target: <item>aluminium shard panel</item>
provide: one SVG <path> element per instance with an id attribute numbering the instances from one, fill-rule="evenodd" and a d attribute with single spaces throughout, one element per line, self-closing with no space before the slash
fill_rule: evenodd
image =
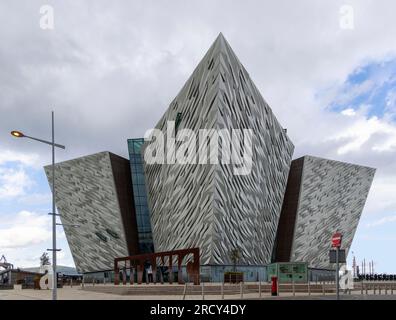
<path id="1" fill-rule="evenodd" d="M 114 269 L 114 258 L 128 255 L 132 253 L 137 253 L 137 243 L 136 220 L 134 211 L 130 175 L 129 161 L 125 159 L 108 152 L 102 152 L 95 154 L 59 163 L 55 165 L 56 204 L 71 252 L 78 272 L 88 272 Z M 52 173 L 51 166 L 46 166 L 45 171 L 52 190 Z"/>
<path id="2" fill-rule="evenodd" d="M 275 261 L 307 261 L 310 267 L 327 268 L 331 267 L 329 260 L 329 250 L 331 246 L 331 236 L 336 232 L 343 234 L 342 247 L 348 253 L 375 173 L 375 169 L 363 166 L 309 156 L 293 160 L 291 168 L 278 230 Z"/>
<path id="3" fill-rule="evenodd" d="M 246 175 L 234 175 L 232 164 L 211 164 L 145 164 L 145 174 L 153 233 L 154 247 L 157 252 L 176 249 L 196 247 L 201 248 L 201 264 L 232 264 L 231 250 L 237 248 L 240 252 L 239 264 L 252 265 L 265 264 L 270 262 L 273 246 L 290 164 L 294 147 L 286 133 L 261 95 L 224 37 L 220 34 L 158 123 L 155 128 L 162 131 L 167 140 L 167 121 L 174 121 L 178 123 L 177 130 L 191 129 L 198 135 L 199 129 L 213 129 L 217 130 L 252 129 L 253 163 L 251 172 Z M 149 145 L 146 141 L 144 149 Z"/>

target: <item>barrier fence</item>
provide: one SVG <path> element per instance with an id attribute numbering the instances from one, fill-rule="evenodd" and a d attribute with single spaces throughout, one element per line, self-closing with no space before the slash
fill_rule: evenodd
<path id="1" fill-rule="evenodd" d="M 259 298 L 272 295 L 271 284 L 269 283 L 260 283 L 256 285 L 247 284 L 242 282 L 238 284 L 220 283 L 218 291 L 211 289 L 202 282 L 201 285 L 201 297 L 204 301 L 205 295 L 212 294 L 210 295 L 217 294 L 221 296 L 221 299 L 226 299 L 227 296 L 231 296 L 234 298 L 239 295 L 241 299 L 253 294 Z M 336 287 L 335 282 L 298 283 L 292 282 L 290 283 L 286 283 L 278 284 L 277 289 L 277 296 L 285 295 L 286 296 L 296 296 L 297 294 L 301 296 L 322 295 L 324 296 L 336 293 Z M 368 295 L 392 295 L 396 294 L 396 282 L 382 282 L 380 283 L 355 283 L 353 289 L 340 289 L 340 294 L 349 295 L 353 294 Z M 183 300 L 189 294 L 196 296 L 196 292 L 191 290 L 192 286 L 186 283 L 184 286 L 183 295 Z"/>
<path id="2" fill-rule="evenodd" d="M 119 286 L 115 286 L 110 283 L 99 283 L 95 280 L 90 283 L 85 282 L 81 284 L 87 290 L 96 290 L 100 291 L 100 287 L 102 288 L 107 287 L 106 292 L 112 292 L 110 288 L 123 290 L 121 294 L 142 295 L 158 295 L 181 296 L 182 299 L 191 298 L 204 300 L 216 296 L 222 299 L 267 298 L 272 295 L 271 284 L 267 282 L 249 283 L 206 283 L 201 281 L 200 285 L 195 285 L 192 283 L 186 283 L 183 285 L 174 284 L 173 286 L 157 284 L 144 284 L 140 285 L 134 284 L 128 284 Z M 333 282 L 285 283 L 278 284 L 277 289 L 277 296 L 320 296 L 335 295 L 336 291 L 336 286 L 334 280 Z M 373 283 L 355 282 L 353 289 L 340 290 L 340 295 L 392 295 L 396 294 L 396 281 L 388 282 L 381 281 L 380 283 Z"/>

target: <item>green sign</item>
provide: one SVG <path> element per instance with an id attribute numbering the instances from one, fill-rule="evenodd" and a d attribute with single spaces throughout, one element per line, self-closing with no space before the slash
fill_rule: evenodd
<path id="1" fill-rule="evenodd" d="M 271 281 L 271 277 L 276 276 L 278 279 L 279 283 L 290 283 L 294 281 L 296 283 L 306 283 L 308 279 L 308 268 L 307 263 L 301 262 L 286 262 L 284 263 L 274 263 L 267 266 L 268 281 Z"/>

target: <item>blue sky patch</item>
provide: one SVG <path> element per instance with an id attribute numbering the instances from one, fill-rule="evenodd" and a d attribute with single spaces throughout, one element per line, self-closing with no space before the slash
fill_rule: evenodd
<path id="1" fill-rule="evenodd" d="M 372 62 L 356 69 L 349 75 L 341 88 L 337 92 L 336 98 L 332 101 L 328 107 L 331 111 L 340 112 L 346 109 L 358 110 L 364 105 L 367 109 L 367 117 L 377 116 L 378 118 L 382 118 L 387 115 L 396 122 L 396 107 L 395 103 L 396 89 L 396 58 L 381 62 Z"/>

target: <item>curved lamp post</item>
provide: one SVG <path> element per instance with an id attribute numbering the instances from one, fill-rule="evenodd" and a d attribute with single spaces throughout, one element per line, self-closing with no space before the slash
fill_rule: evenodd
<path id="1" fill-rule="evenodd" d="M 53 282 L 52 299 L 57 301 L 57 284 L 56 261 L 56 252 L 61 250 L 56 248 L 56 226 L 58 225 L 56 222 L 55 196 L 55 147 L 62 148 L 60 149 L 65 149 L 65 146 L 55 143 L 54 138 L 54 113 L 52 110 L 52 140 L 48 141 L 32 137 L 25 134 L 19 131 L 11 131 L 11 135 L 17 138 L 27 138 L 47 144 L 52 146 L 52 212 L 48 214 L 52 216 L 52 249 L 47 249 L 48 251 L 52 251 L 53 278 Z"/>

